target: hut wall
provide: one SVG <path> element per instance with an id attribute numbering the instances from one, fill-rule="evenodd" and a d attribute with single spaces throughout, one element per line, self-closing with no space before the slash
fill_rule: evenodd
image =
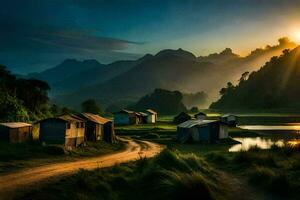
<path id="1" fill-rule="evenodd" d="M 210 130 L 211 132 L 210 127 L 209 125 L 205 126 L 202 126 L 198 127 L 198 132 L 199 138 L 198 136 L 198 141 L 209 141 L 210 139 L 210 133 L 211 135 Z"/>
<path id="2" fill-rule="evenodd" d="M 0 140 L 7 141 L 9 141 L 9 129 L 7 127 L 1 126 L 0 127 Z"/>
<path id="3" fill-rule="evenodd" d="M 48 120 L 42 121 L 40 124 L 40 136 L 39 138 L 40 142 L 53 143 L 59 143 L 63 144 L 65 143 L 66 129 L 66 122 L 65 122 L 58 120 L 54 120 L 50 119 Z"/>
<path id="4" fill-rule="evenodd" d="M 67 128 L 66 130 L 65 141 L 65 145 L 66 147 L 73 146 L 71 147 L 75 146 L 75 147 L 80 145 L 80 144 L 84 143 L 84 139 L 85 129 L 81 122 L 73 122 L 75 123 L 70 123 L 70 128 Z"/>
<path id="5" fill-rule="evenodd" d="M 219 139 L 229 138 L 228 137 L 228 126 L 224 124 L 221 124 L 220 127 Z"/>
<path id="6" fill-rule="evenodd" d="M 25 142 L 31 140 L 31 128 L 29 125 L 28 127 L 24 127 L 9 129 L 9 138 L 10 142 L 16 143 L 19 142 Z"/>
<path id="7" fill-rule="evenodd" d="M 116 113 L 114 116 L 114 120 L 115 124 L 128 124 L 130 123 L 129 119 L 129 115 L 125 113 Z"/>
<path id="8" fill-rule="evenodd" d="M 155 123 L 156 121 L 156 115 L 152 114 L 149 114 L 147 117 L 147 123 Z"/>
<path id="9" fill-rule="evenodd" d="M 112 122 L 107 122 L 109 123 L 105 123 L 103 127 L 103 140 L 107 142 L 113 143 L 115 140 L 114 125 Z"/>

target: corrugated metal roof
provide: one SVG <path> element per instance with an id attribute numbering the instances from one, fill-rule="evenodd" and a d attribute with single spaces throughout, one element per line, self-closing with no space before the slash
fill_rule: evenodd
<path id="1" fill-rule="evenodd" d="M 146 111 L 152 114 L 157 114 L 157 112 L 155 112 L 155 111 L 151 109 L 147 109 Z"/>
<path id="2" fill-rule="evenodd" d="M 193 128 L 191 127 L 197 126 L 206 125 L 211 123 L 218 122 L 218 120 L 189 120 L 187 121 L 182 123 L 178 125 L 178 127 L 183 128 Z"/>
<path id="3" fill-rule="evenodd" d="M 149 115 L 143 112 L 138 112 L 139 115 L 147 117 L 145 116 L 147 116 Z"/>
<path id="4" fill-rule="evenodd" d="M 122 110 L 114 113 L 114 114 L 121 113 L 125 113 L 129 114 L 136 113 L 134 111 L 126 110 L 127 109 L 122 109 Z"/>
<path id="5" fill-rule="evenodd" d="M 56 118 L 69 122 L 75 122 L 73 121 L 78 122 L 83 122 L 84 120 L 78 117 L 76 117 L 72 115 L 66 114 L 67 115 L 63 115 Z"/>
<path id="6" fill-rule="evenodd" d="M 0 123 L 1 126 L 4 126 L 10 128 L 18 128 L 32 126 L 31 124 L 22 122 L 8 122 L 6 123 Z"/>
<path id="7" fill-rule="evenodd" d="M 83 116 L 92 121 L 99 124 L 104 124 L 108 122 L 111 122 L 111 120 L 107 119 L 95 114 L 89 113 L 82 113 Z"/>
<path id="8" fill-rule="evenodd" d="M 226 115 L 222 115 L 221 118 L 226 118 L 231 116 L 236 117 L 235 115 L 229 114 L 224 114 Z"/>

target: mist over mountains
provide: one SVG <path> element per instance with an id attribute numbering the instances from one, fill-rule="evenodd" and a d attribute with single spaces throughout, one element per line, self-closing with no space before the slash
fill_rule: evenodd
<path id="1" fill-rule="evenodd" d="M 261 110 L 262 109 L 289 109 L 293 111 L 300 108 L 299 97 L 300 99 L 300 89 L 299 85 L 300 79 L 300 46 L 292 50 L 285 50 L 282 55 L 274 57 L 269 61 L 260 69 L 250 74 L 245 74 L 244 76 L 236 86 L 228 84 L 227 87 L 222 89 L 222 95 L 219 100 L 211 105 L 211 108 L 216 109 L 246 110 L 255 109 Z"/>
<path id="2" fill-rule="evenodd" d="M 295 48 L 298 45 L 287 38 L 282 38 L 278 40 L 278 44 L 273 46 L 268 45 L 264 48 L 259 48 L 254 50 L 247 56 L 243 57 L 236 54 L 229 48 L 219 53 L 209 54 L 211 55 L 197 57 L 191 53 L 182 49 L 172 50 L 171 49 L 163 50 L 154 55 L 148 54 L 137 60 L 123 61 L 119 61 L 106 65 L 100 63 L 95 60 L 80 61 L 74 60 L 67 60 L 58 66 L 40 73 L 31 74 L 28 76 L 44 80 L 50 83 L 53 92 L 51 92 L 54 102 L 64 105 L 75 107 L 79 105 L 84 100 L 92 98 L 101 103 L 104 107 L 113 104 L 129 104 L 136 101 L 142 96 L 153 91 L 156 87 L 171 90 L 178 90 L 184 93 L 195 93 L 203 91 L 209 96 L 210 102 L 219 98 L 219 90 L 228 82 L 237 83 L 242 73 L 247 71 L 251 72 L 258 69 L 273 56 L 280 55 L 283 50 Z"/>

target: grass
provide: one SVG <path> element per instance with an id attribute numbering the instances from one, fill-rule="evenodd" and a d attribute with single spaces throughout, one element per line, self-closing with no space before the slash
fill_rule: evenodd
<path id="1" fill-rule="evenodd" d="M 258 188 L 268 194 L 279 197 L 297 198 L 300 188 L 299 179 L 300 181 L 300 146 L 295 146 L 286 145 L 282 147 L 275 147 L 275 146 L 268 150 L 263 150 L 256 147 L 249 149 L 251 150 L 234 153 L 221 154 L 216 152 L 206 159 L 215 166 L 222 170 L 230 173 L 247 180 L 252 185 Z"/>
<path id="2" fill-rule="evenodd" d="M 70 160 L 78 159 L 82 157 L 101 155 L 110 153 L 124 148 L 124 144 L 120 142 L 114 144 L 110 144 L 103 141 L 99 141 L 95 142 L 88 142 L 86 146 L 82 147 L 79 147 L 72 151 L 66 151 L 62 145 L 47 145 L 43 146 L 37 142 L 23 143 L 16 143 L 0 142 L 0 173 L 3 173 L 19 169 L 26 167 L 31 167 L 38 166 L 44 164 L 56 162 L 60 162 Z"/>
<path id="3" fill-rule="evenodd" d="M 54 184 L 47 184 L 19 197 L 19 199 L 67 199 L 115 199 L 146 199 L 189 199 L 193 198 L 202 199 L 226 199 L 226 195 L 223 190 L 218 189 L 217 185 L 221 183 L 216 172 L 203 160 L 193 154 L 180 154 L 179 152 L 166 150 L 153 159 L 149 160 L 142 158 L 135 162 L 115 166 L 107 169 L 90 171 L 82 170 L 78 173 L 69 177 L 64 178 Z"/>

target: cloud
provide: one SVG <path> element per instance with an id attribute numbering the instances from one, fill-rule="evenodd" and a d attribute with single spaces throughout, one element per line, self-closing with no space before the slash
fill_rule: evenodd
<path id="1" fill-rule="evenodd" d="M 298 44 L 292 41 L 287 37 L 283 37 L 279 39 L 278 40 L 278 44 L 271 46 L 272 45 L 268 45 L 263 48 L 258 48 L 252 51 L 251 52 L 247 57 L 251 58 L 259 56 L 263 55 L 261 54 L 271 53 L 275 51 L 282 51 L 282 49 L 290 49 L 294 48 L 298 46 Z"/>

